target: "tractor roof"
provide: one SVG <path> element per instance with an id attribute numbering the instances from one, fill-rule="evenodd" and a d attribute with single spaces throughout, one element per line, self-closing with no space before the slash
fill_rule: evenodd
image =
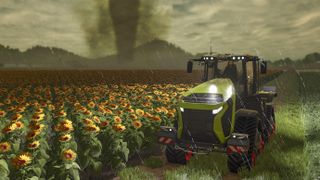
<path id="1" fill-rule="evenodd" d="M 227 61 L 258 61 L 261 59 L 257 56 L 247 55 L 243 55 L 225 54 L 219 54 L 217 55 L 212 55 L 204 56 L 199 59 L 192 59 L 195 61 Z"/>

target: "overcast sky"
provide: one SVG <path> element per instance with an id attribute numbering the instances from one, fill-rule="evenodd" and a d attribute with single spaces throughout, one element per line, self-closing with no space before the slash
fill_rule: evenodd
<path id="1" fill-rule="evenodd" d="M 285 57 L 300 58 L 309 53 L 314 52 L 320 52 L 320 0 L 199 0 L 159 0 L 158 10 L 167 12 L 170 17 L 170 28 L 166 36 L 166 40 L 176 44 L 186 50 L 192 53 L 205 52 L 209 51 L 209 46 L 211 40 L 212 42 L 214 51 L 224 53 L 244 53 L 257 54 L 268 59 L 277 59 Z M 38 44 L 40 45 L 60 47 L 84 56 L 90 55 L 85 39 L 85 35 L 81 27 L 81 23 L 74 12 L 75 6 L 92 6 L 92 0 L 0 0 L 0 44 L 9 45 L 23 50 Z"/>

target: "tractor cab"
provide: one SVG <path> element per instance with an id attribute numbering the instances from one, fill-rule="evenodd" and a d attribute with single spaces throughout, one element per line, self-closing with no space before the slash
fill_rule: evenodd
<path id="1" fill-rule="evenodd" d="M 245 55 L 230 55 L 225 55 L 204 56 L 198 59 L 193 59 L 188 62 L 187 69 L 187 73 L 192 73 L 193 67 L 193 63 L 195 62 L 204 67 L 203 72 L 202 81 L 207 81 L 211 79 L 215 79 L 220 78 L 230 79 L 234 85 L 236 89 L 238 94 L 242 96 L 247 96 L 253 94 L 257 92 L 260 86 L 259 81 L 260 74 L 266 74 L 267 70 L 267 61 L 262 61 L 259 57 L 255 56 Z"/>

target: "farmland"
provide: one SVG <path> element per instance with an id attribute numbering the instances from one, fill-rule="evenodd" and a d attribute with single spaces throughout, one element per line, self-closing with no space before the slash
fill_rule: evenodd
<path id="1" fill-rule="evenodd" d="M 121 171 L 128 160 L 136 156 L 141 150 L 150 148 L 154 142 L 154 133 L 160 125 L 170 125 L 176 117 L 175 105 L 180 98 L 182 93 L 199 81 L 200 73 L 191 76 L 182 71 L 178 72 L 170 71 L 148 71 L 138 73 L 134 71 L 117 72 L 91 71 L 2 71 L 0 78 L 1 85 L 0 94 L 0 126 L 1 130 L 0 143 L 0 173 L 4 179 L 72 179 L 103 178 L 112 177 L 114 172 L 119 172 L 119 176 L 123 179 L 150 179 L 158 177 L 151 172 L 146 171 L 141 167 L 128 167 Z M 316 108 L 317 86 L 311 87 L 313 76 L 306 74 L 299 76 L 293 72 L 289 72 L 282 75 L 277 79 L 269 83 L 278 87 L 279 91 L 277 114 L 277 134 L 257 162 L 257 166 L 252 173 L 244 171 L 239 174 L 242 178 L 285 179 L 300 179 L 305 176 L 315 177 L 317 163 L 316 159 L 319 155 L 312 158 L 309 163 L 308 154 L 315 153 L 318 146 L 315 142 L 318 134 L 313 134 L 317 119 L 307 113 L 304 118 L 303 112 L 315 112 L 311 108 Z M 201 156 L 193 158 L 187 166 L 181 167 L 174 167 L 175 171 L 169 170 L 163 170 L 161 177 L 168 179 L 180 179 L 186 177 L 192 179 L 200 177 L 207 179 L 211 178 L 220 179 L 227 174 L 225 156 L 213 153 L 206 157 Z M 301 94 L 308 94 L 308 98 L 314 101 L 303 101 L 299 98 Z M 304 119 L 312 119 L 314 124 L 304 123 Z M 305 136 L 304 124 L 306 124 L 308 136 Z M 303 86 L 299 77 L 305 79 Z M 309 96 L 309 90 L 314 92 L 313 96 Z"/>

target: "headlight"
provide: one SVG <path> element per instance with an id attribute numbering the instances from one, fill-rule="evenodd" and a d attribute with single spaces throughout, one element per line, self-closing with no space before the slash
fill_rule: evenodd
<path id="1" fill-rule="evenodd" d="M 180 111 L 183 112 L 184 112 L 184 108 L 180 107 Z"/>
<path id="2" fill-rule="evenodd" d="M 213 104 L 217 104 L 223 102 L 223 96 L 221 94 L 207 93 L 194 93 L 190 95 L 183 98 L 183 101 L 193 103 L 200 103 Z"/>
<path id="3" fill-rule="evenodd" d="M 217 109 L 212 110 L 212 114 L 214 115 L 219 113 L 223 108 L 224 107 L 220 107 Z"/>

